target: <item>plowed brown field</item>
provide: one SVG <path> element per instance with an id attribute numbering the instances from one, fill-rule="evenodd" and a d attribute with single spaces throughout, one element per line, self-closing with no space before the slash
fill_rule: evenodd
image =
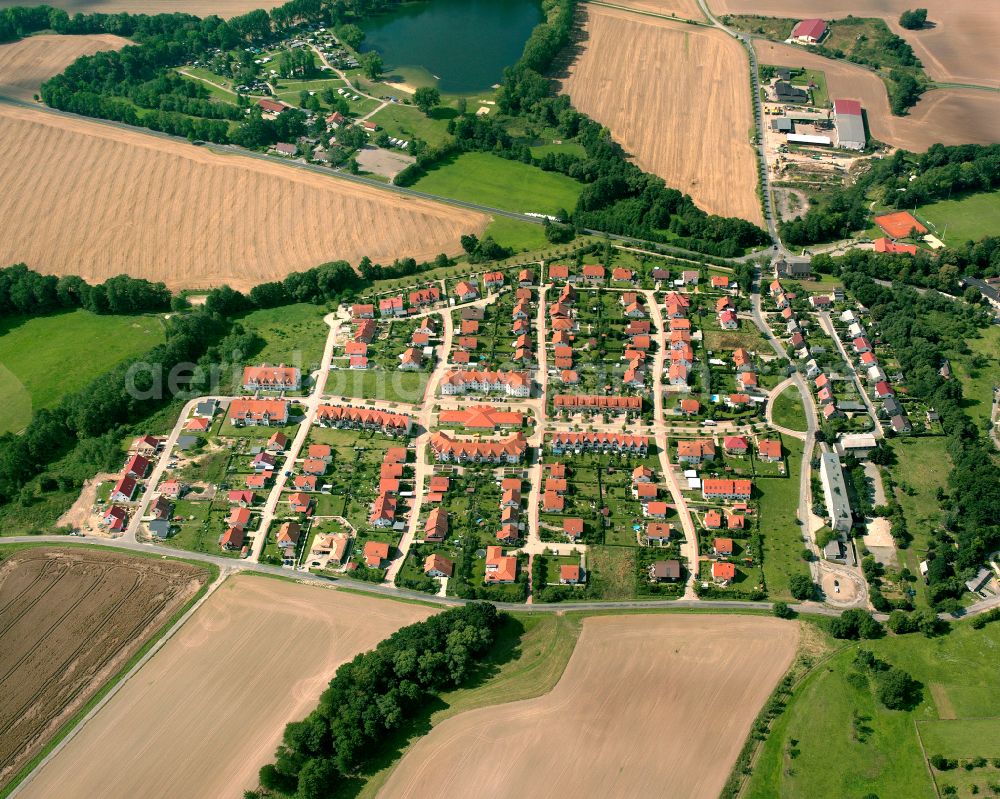
<path id="1" fill-rule="evenodd" d="M 283 4 L 283 0 L 51 0 L 47 5 L 67 10 L 70 14 L 81 13 L 142 13 L 149 14 L 172 13 L 187 13 L 202 17 L 215 14 L 223 19 L 246 13 L 259 8 L 268 9 Z M 0 8 L 12 6 L 25 5 L 24 0 L 0 0 Z"/>
<path id="2" fill-rule="evenodd" d="M 584 28 L 587 37 L 582 52 L 572 66 L 562 88 L 577 108 L 604 124 L 643 169 L 662 177 L 668 185 L 689 194 L 698 206 L 713 214 L 739 217 L 762 224 L 762 212 L 756 192 L 757 180 L 755 154 L 749 138 L 752 125 L 747 59 L 740 45 L 722 32 L 603 7 L 588 6 Z"/>
<path id="3" fill-rule="evenodd" d="M 701 615 L 595 617 L 586 619 L 576 648 L 560 681 L 549 695 L 471 711 L 441 722 L 406 754 L 379 794 L 387 799 L 488 795 L 492 799 L 530 799 L 555 796 L 618 797 L 676 796 L 694 799 L 718 796 L 758 711 L 794 657 L 799 633 L 796 625 L 774 619 Z"/>
<path id="4" fill-rule="evenodd" d="M 13 43 L 0 46 L 0 95 L 29 100 L 38 92 L 41 83 L 48 78 L 59 73 L 77 58 L 104 50 L 118 50 L 130 43 L 127 39 L 110 35 L 82 35 L 78 36 L 40 35 L 23 39 Z"/>
<path id="5" fill-rule="evenodd" d="M 365 255 L 383 264 L 403 255 L 426 260 L 441 252 L 458 253 L 460 234 L 481 231 L 490 219 L 485 215 L 392 193 L 245 156 L 219 154 L 179 142 L 32 109 L 0 106 L 0 170 L 5 176 L 0 205 L 4 234 L 0 239 L 0 265 L 22 261 L 44 274 L 77 274 L 96 282 L 121 273 L 163 282 L 172 288 L 213 286 L 224 283 L 242 289 L 340 258 L 355 264 Z"/>
<path id="6" fill-rule="evenodd" d="M 339 665 L 372 647 L 400 627 L 427 618 L 433 611 L 428 608 L 256 576 L 235 576 L 225 582 L 171 639 L 24 788 L 23 797 L 72 799 L 183 798 L 190 799 L 240 796 L 245 788 L 256 787 L 259 768 L 272 759 L 286 723 L 310 713 Z"/>
<path id="7" fill-rule="evenodd" d="M 0 786 L 38 752 L 66 720 L 82 706 L 208 578 L 207 571 L 179 562 L 141 558 L 76 548 L 44 548 L 19 551 L 0 563 Z"/>
<path id="8" fill-rule="evenodd" d="M 894 32 L 908 41 L 932 78 L 937 81 L 974 84 L 1000 87 L 1000 49 L 996 46 L 1000 38 L 1000 4 L 992 0 L 923 0 L 918 4 L 908 0 L 709 0 L 709 6 L 715 14 L 755 14 L 788 18 L 819 17 L 829 20 L 849 16 L 882 17 Z M 898 25 L 900 13 L 918 6 L 928 9 L 928 19 L 935 26 L 918 32 L 905 30 Z"/>
<path id="9" fill-rule="evenodd" d="M 885 86 L 875 74 L 858 66 L 823 58 L 800 47 L 759 40 L 753 40 L 760 63 L 780 66 L 805 67 L 824 70 L 831 98 L 859 99 L 866 110 L 871 134 L 881 141 L 910 150 L 921 151 L 938 142 L 948 145 L 968 143 L 985 144 L 1000 142 L 1000 93 L 971 89 L 939 89 L 926 93 L 906 117 L 892 116 Z"/>

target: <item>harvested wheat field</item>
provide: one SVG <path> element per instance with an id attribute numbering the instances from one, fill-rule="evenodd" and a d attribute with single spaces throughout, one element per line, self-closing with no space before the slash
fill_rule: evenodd
<path id="1" fill-rule="evenodd" d="M 709 0 L 709 6 L 715 14 L 753 14 L 800 19 L 804 17 L 818 17 L 830 20 L 849 16 L 883 18 L 891 30 L 909 43 L 931 77 L 938 82 L 969 83 L 1000 88 L 1000 49 L 995 45 L 1000 39 L 1000 5 L 992 0 L 925 0 L 919 3 L 903 0 Z M 900 13 L 918 6 L 928 9 L 928 21 L 934 25 L 920 31 L 904 30 L 898 23 Z"/>
<path id="2" fill-rule="evenodd" d="M 614 137 L 644 170 L 662 177 L 668 185 L 689 194 L 698 206 L 710 213 L 744 218 L 761 225 L 762 213 L 756 192 L 757 180 L 755 153 L 750 141 L 752 122 L 746 55 L 739 44 L 722 32 L 603 7 L 588 6 L 584 26 L 587 38 L 562 87 L 576 107 L 608 127 Z"/>
<path id="3" fill-rule="evenodd" d="M 83 35 L 77 36 L 39 35 L 26 38 L 13 43 L 0 46 L 0 95 L 18 99 L 31 100 L 43 81 L 61 72 L 77 58 L 104 50 L 118 50 L 130 43 L 127 39 L 111 35 Z"/>
<path id="4" fill-rule="evenodd" d="M 0 786 L 9 779 L 46 744 L 64 723 L 87 702 L 208 578 L 208 571 L 187 564 L 164 560 L 154 560 L 80 548 L 33 548 L 15 552 L 0 563 Z"/>
<path id="5" fill-rule="evenodd" d="M 922 151 L 934 143 L 952 145 L 968 143 L 985 144 L 1000 142 L 1000 93 L 971 89 L 938 89 L 926 93 L 906 117 L 892 116 L 884 83 L 873 72 L 848 63 L 829 60 L 796 46 L 755 39 L 754 44 L 760 63 L 779 66 L 804 67 L 823 70 L 826 75 L 831 98 L 859 99 L 866 112 L 871 135 L 881 141 L 913 151 Z"/>
<path id="6" fill-rule="evenodd" d="M 7 177 L 0 204 L 5 234 L 0 241 L 0 265 L 23 261 L 44 274 L 76 274 L 95 282 L 122 273 L 166 283 L 170 288 L 202 288 L 226 283 L 241 290 L 340 258 L 355 264 L 365 255 L 383 264 L 403 255 L 427 260 L 442 252 L 458 253 L 461 234 L 481 231 L 490 219 L 485 215 L 389 192 L 242 155 L 224 155 L 176 141 L 39 110 L 0 106 L 0 168 Z"/>
<path id="7" fill-rule="evenodd" d="M 246 574 L 227 579 L 186 624 L 25 787 L 23 797 L 40 797 L 126 799 L 235 797 L 256 786 L 258 769 L 272 758 L 286 723 L 309 714 L 339 665 L 369 649 L 400 627 L 428 618 L 429 608 Z"/>
<path id="8" fill-rule="evenodd" d="M 630 8 L 640 11 L 700 21 L 704 21 L 705 17 L 698 4 L 697 0 L 614 0 L 614 5 Z"/>
<path id="9" fill-rule="evenodd" d="M 132 13 L 136 14 L 187 13 L 202 17 L 214 15 L 224 18 L 240 15 L 259 8 L 270 9 L 283 4 L 282 0 L 50 0 L 45 4 L 63 9 L 71 14 L 82 13 Z M 0 0 L 0 8 L 25 5 L 24 0 Z"/>
<path id="10" fill-rule="evenodd" d="M 673 616 L 614 616 L 586 618 L 576 647 L 558 685 L 546 696 L 470 711 L 442 722 L 412 748 L 389 777 L 379 796 L 393 799 L 481 795 L 483 785 L 491 799 L 566 796 L 617 797 L 671 796 L 717 798 L 758 711 L 794 658 L 798 639 L 798 625 L 771 618 L 703 615 Z"/>

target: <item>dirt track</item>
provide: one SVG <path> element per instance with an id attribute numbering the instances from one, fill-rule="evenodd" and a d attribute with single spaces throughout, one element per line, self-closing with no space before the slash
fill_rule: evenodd
<path id="1" fill-rule="evenodd" d="M 607 797 L 717 797 L 758 710 L 794 657 L 798 636 L 797 625 L 766 617 L 700 616 L 628 616 L 588 618 L 564 675 L 551 693 L 538 698 L 474 710 L 444 721 L 414 746 L 391 775 L 379 795 L 388 799 L 489 795 L 491 799 L 566 796 Z"/>
<path id="2" fill-rule="evenodd" d="M 883 17 L 891 30 L 908 41 L 932 78 L 941 82 L 966 83 L 1000 87 L 1000 5 L 992 0 L 924 0 L 918 4 L 911 0 L 709 0 L 709 8 L 718 15 L 727 13 L 800 18 L 819 17 L 829 20 L 848 16 Z M 928 19 L 935 27 L 919 31 L 909 31 L 901 28 L 897 22 L 902 11 L 920 6 L 928 9 Z"/>
<path id="3" fill-rule="evenodd" d="M 459 235 L 484 229 L 488 216 L 236 155 L 222 155 L 179 142 L 33 110 L 0 106 L 0 169 L 6 177 L 0 207 L 5 233 L 0 240 L 0 265 L 22 261 L 45 274 L 76 274 L 95 282 L 122 273 L 166 283 L 171 288 L 215 286 L 226 283 L 240 290 L 339 258 L 356 265 L 364 254 L 384 264 L 404 255 L 427 260 L 442 252 L 459 253 Z"/>
<path id="4" fill-rule="evenodd" d="M 757 178 L 754 151 L 749 141 L 752 122 L 746 57 L 739 43 L 719 31 L 591 5 L 586 10 L 584 50 L 571 67 L 561 90 L 570 95 L 576 107 L 609 127 L 615 137 L 643 169 L 662 177 L 668 185 L 689 194 L 697 205 L 710 213 L 740 217 L 762 225 L 762 211 L 756 194 Z"/>
<path id="5" fill-rule="evenodd" d="M 42 82 L 59 73 L 77 58 L 104 50 L 118 50 L 130 43 L 127 39 L 110 35 L 82 35 L 78 36 L 38 35 L 0 46 L 0 95 L 29 100 L 37 93 Z"/>
<path id="6" fill-rule="evenodd" d="M 19 551 L 0 563 L 0 732 L 0 786 L 39 751 L 64 722 L 85 703 L 198 588 L 209 575 L 203 569 L 178 563 L 75 549 L 36 548 Z"/>
<path id="7" fill-rule="evenodd" d="M 138 13 L 153 14 L 182 12 L 202 16 L 213 14 L 223 18 L 227 18 L 245 13 L 260 8 L 269 9 L 282 4 L 282 0 L 50 0 L 47 5 L 64 9 L 71 14 L 80 13 Z M 24 0 L 0 0 L 0 8 L 21 5 L 25 5 Z"/>
<path id="8" fill-rule="evenodd" d="M 926 93 L 906 117 L 896 117 L 891 114 L 885 86 L 875 74 L 857 66 L 823 58 L 800 47 L 754 39 L 754 45 L 761 63 L 782 66 L 800 66 L 824 70 L 826 75 L 831 98 L 859 99 L 866 110 L 871 134 L 881 141 L 910 150 L 921 151 L 938 142 L 948 145 L 967 143 L 987 144 L 1000 141 L 1000 93 L 969 89 L 964 90 L 940 89 Z"/>
<path id="9" fill-rule="evenodd" d="M 286 722 L 304 717 L 314 706 L 339 664 L 370 648 L 400 627 L 427 618 L 429 608 L 253 576 L 237 576 L 222 585 L 176 635 L 26 787 L 23 797 L 74 799 L 155 799 L 236 797 L 255 785 L 259 767 L 272 758 Z"/>

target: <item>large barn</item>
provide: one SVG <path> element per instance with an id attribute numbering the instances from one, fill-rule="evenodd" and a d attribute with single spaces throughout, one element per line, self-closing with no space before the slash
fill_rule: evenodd
<path id="1" fill-rule="evenodd" d="M 827 27 L 825 21 L 821 19 L 806 19 L 798 22 L 793 29 L 791 36 L 793 41 L 810 44 L 814 44 L 818 42 L 822 39 L 826 32 Z"/>
<path id="2" fill-rule="evenodd" d="M 838 134 L 838 146 L 845 149 L 863 150 L 866 144 L 866 136 L 860 101 L 839 99 L 834 101 L 834 120 Z"/>

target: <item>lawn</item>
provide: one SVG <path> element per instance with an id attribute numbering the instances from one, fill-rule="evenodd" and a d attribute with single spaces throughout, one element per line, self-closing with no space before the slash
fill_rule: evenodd
<path id="1" fill-rule="evenodd" d="M 918 725 L 919 735 L 928 754 L 940 754 L 949 758 L 968 758 L 983 757 L 1000 758 L 1000 716 L 989 718 L 971 718 L 928 721 Z"/>
<path id="2" fill-rule="evenodd" d="M 569 211 L 574 208 L 584 185 L 568 177 L 515 161 L 510 161 L 488 153 L 469 152 L 447 160 L 442 165 L 431 170 L 413 186 L 418 191 L 521 213 L 528 212 L 555 214 L 561 210 Z"/>
<path id="3" fill-rule="evenodd" d="M 267 363 L 272 365 L 283 364 L 300 367 L 305 374 L 317 368 L 320 364 L 329 328 L 322 320 L 328 312 L 325 307 L 306 303 L 300 303 L 276 308 L 253 311 L 238 320 L 248 331 L 258 333 L 265 341 L 263 348 L 252 356 L 242 355 L 242 362 L 257 364 Z"/>
<path id="4" fill-rule="evenodd" d="M 542 226 L 506 217 L 499 216 L 494 218 L 485 231 L 484 236 L 490 236 L 501 246 L 512 248 L 516 251 L 527 251 L 538 250 L 550 246 Z"/>
<path id="5" fill-rule="evenodd" d="M 430 715 L 396 735 L 385 762 L 375 763 L 371 772 L 362 776 L 364 782 L 359 791 L 355 785 L 349 794 L 359 799 L 371 799 L 376 796 L 395 766 L 412 744 L 432 727 L 457 714 L 483 707 L 542 696 L 553 689 L 561 676 L 575 647 L 581 628 L 581 617 L 551 614 L 537 615 L 523 615 L 515 613 L 507 616 L 497 630 L 496 639 L 490 654 L 477 668 L 462 687 L 441 693 Z"/>
<path id="6" fill-rule="evenodd" d="M 328 394 L 359 398 L 385 400 L 393 402 L 414 403 L 422 403 L 424 391 L 430 376 L 428 372 L 404 372 L 397 370 L 369 370 L 365 371 L 340 369 L 329 372 L 325 390 Z"/>
<path id="7" fill-rule="evenodd" d="M 982 337 L 966 339 L 966 343 L 972 351 L 971 355 L 949 355 L 954 374 L 962 382 L 963 398 L 963 408 L 981 429 L 991 415 L 993 387 L 1000 384 L 1000 327 L 992 325 L 980 331 Z"/>
<path id="8" fill-rule="evenodd" d="M 918 218 L 925 222 L 935 235 L 950 246 L 956 246 L 967 241 L 975 241 L 995 233 L 1000 227 L 1000 191 L 994 191 L 969 195 L 960 199 L 945 200 L 920 207 L 917 212 Z"/>
<path id="9" fill-rule="evenodd" d="M 533 146 L 530 148 L 532 155 L 536 158 L 541 158 L 548 154 L 560 154 L 576 156 L 582 158 L 586 158 L 586 151 L 583 145 L 573 142 L 557 143 Z"/>
<path id="10" fill-rule="evenodd" d="M 853 643 L 814 670 L 797 688 L 786 711 L 778 719 L 755 764 L 747 796 L 753 799 L 767 797 L 860 797 L 873 794 L 882 797 L 933 797 L 937 795 L 916 734 L 927 732 L 934 745 L 955 747 L 954 756 L 997 754 L 997 724 L 949 722 L 947 727 L 937 720 L 944 714 L 966 719 L 1000 715 L 1000 699 L 995 654 L 1000 644 L 1000 624 L 991 624 L 979 632 L 962 623 L 945 636 L 929 640 L 920 635 L 894 636 L 861 644 L 881 659 L 910 673 L 921 685 L 921 699 L 912 711 L 888 710 L 875 699 L 872 689 L 856 678 L 848 679 L 858 645 Z M 977 782 L 976 772 L 948 771 L 948 781 L 960 778 L 962 785 Z M 926 755 L 948 754 L 928 745 Z M 957 731 L 945 732 L 954 723 Z M 973 737 L 977 727 L 982 735 Z"/>
<path id="11" fill-rule="evenodd" d="M 805 432 L 807 428 L 807 421 L 800 393 L 794 385 L 788 387 L 775 398 L 772 407 L 773 420 L 776 425 L 796 431 Z"/>
<path id="12" fill-rule="evenodd" d="M 145 352 L 164 341 L 163 322 L 155 316 L 121 316 L 97 315 L 81 310 L 31 318 L 12 316 L 0 320 L 0 397 L 5 409 L 0 419 L 0 433 L 20 431 L 30 421 L 32 409 L 55 406 L 64 395 L 83 388 L 91 380 L 123 360 Z"/>
<path id="13" fill-rule="evenodd" d="M 371 120 L 383 128 L 390 136 L 408 140 L 419 138 L 434 147 L 447 143 L 451 138 L 447 131 L 448 119 L 455 116 L 457 112 L 452 109 L 441 108 L 433 109 L 429 117 L 414 106 L 399 104 L 391 104 L 373 116 Z"/>
<path id="14" fill-rule="evenodd" d="M 759 509 L 760 516 L 759 527 L 764 543 L 763 569 L 769 598 L 790 600 L 789 578 L 795 573 L 808 573 L 808 568 L 800 556 L 805 545 L 802 539 L 803 527 L 797 523 L 797 511 L 799 500 L 799 482 L 803 445 L 799 440 L 785 437 L 783 444 L 788 453 L 787 462 L 789 478 L 762 478 L 755 481 L 755 488 L 760 492 Z"/>

